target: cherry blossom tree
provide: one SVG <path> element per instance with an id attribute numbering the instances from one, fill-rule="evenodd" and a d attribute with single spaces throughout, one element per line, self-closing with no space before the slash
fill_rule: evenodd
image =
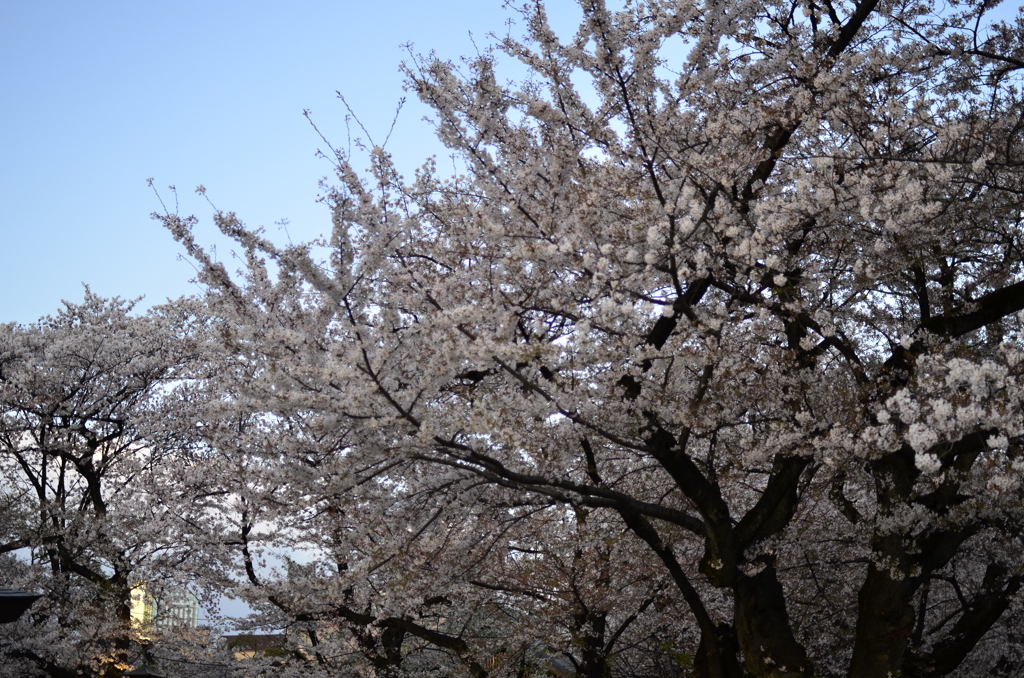
<path id="1" fill-rule="evenodd" d="M 656 569 L 681 611 L 674 630 L 701 677 L 978 675 L 1021 670 L 1020 618 L 1022 493 L 1022 211 L 1024 207 L 1024 23 L 990 24 L 991 4 L 870 0 L 629 2 L 621 12 L 584 0 L 579 32 L 563 41 L 549 27 L 542 3 L 522 7 L 523 39 L 507 38 L 461 65 L 417 56 L 405 67 L 409 87 L 433 109 L 437 133 L 462 165 L 449 177 L 430 161 L 407 182 L 381 147 L 370 148 L 368 176 L 336 152 L 339 185 L 328 193 L 334 227 L 324 243 L 281 248 L 223 211 L 214 220 L 239 243 L 244 269 L 235 277 L 194 241 L 191 218 L 160 216 L 197 262 L 224 348 L 246 362 L 246 387 L 224 404 L 282 420 L 306 418 L 309 438 L 332 440 L 325 457 L 336 472 L 303 461 L 301 440 L 280 450 L 281 492 L 308 492 L 336 476 L 353 480 L 367 472 L 374 494 L 333 518 L 346 532 L 384 524 L 379 554 L 417 554 L 419 565 L 362 606 L 366 627 L 384 633 L 383 618 L 413 621 L 431 581 L 443 581 L 446 596 L 467 580 L 459 559 L 421 539 L 386 489 L 423 500 L 440 516 L 480 515 L 479 502 L 502 508 L 458 533 L 467 545 L 522 507 L 533 507 L 532 520 L 613 523 L 640 548 L 585 547 L 623 572 Z M 626 619 L 645 597 L 612 584 L 598 610 Z M 571 552 L 557 546 L 569 529 L 552 532 L 541 569 L 557 568 Z M 540 587 L 508 539 L 500 559 L 528 580 L 521 590 Z M 506 59 L 516 59 L 530 74 L 516 83 L 497 75 Z M 599 616 L 585 616 L 576 630 L 585 639 L 601 634 Z M 464 666 L 485 670 L 484 655 L 459 646 Z M 380 562 L 344 557 L 348 568 Z"/>
<path id="2" fill-rule="evenodd" d="M 60 678 L 82 675 L 117 676 L 135 659 L 142 630 L 130 621 L 131 589 L 142 581 L 152 588 L 187 571 L 203 541 L 189 525 L 191 491 L 181 492 L 177 468 L 186 461 L 162 403 L 195 355 L 193 303 L 170 304 L 141 317 L 130 315 L 134 304 L 99 298 L 86 290 L 86 299 L 32 325 L 0 325 L 0 488 L 5 506 L 0 543 L 4 584 L 44 593 L 18 623 L 3 627 L 0 638 L 1 674 L 7 676 L 43 675 Z M 160 489 L 172 478 L 176 489 L 170 493 Z M 179 497 L 172 507 L 165 501 L 168 493 Z"/>
<path id="3" fill-rule="evenodd" d="M 254 608 L 252 630 L 287 629 L 286 656 L 264 658 L 278 672 L 289 670 L 298 675 L 399 675 L 408 665 L 454 663 L 474 674 L 487 675 L 471 651 L 469 635 L 441 623 L 455 604 L 461 582 L 438 576 L 412 590 L 407 584 L 411 573 L 427 571 L 441 549 L 454 558 L 464 551 L 464 539 L 479 541 L 479 533 L 462 529 L 453 515 L 458 510 L 444 498 L 453 492 L 443 479 L 428 491 L 415 491 L 402 485 L 410 460 L 361 457 L 356 464 L 348 452 L 363 435 L 331 414 L 321 415 L 304 408 L 286 414 L 274 410 L 275 395 L 253 380 L 261 363 L 231 336 L 223 337 L 230 350 L 205 355 L 214 366 L 188 397 L 190 414 L 178 422 L 185 436 L 201 441 L 202 459 L 186 484 L 206 497 L 204 521 L 221 540 L 207 546 L 214 558 L 233 561 L 235 579 L 216 578 L 212 583 Z M 259 673 L 261 662 L 248 662 L 237 670 Z M 422 647 L 435 655 L 422 660 L 415 656 Z M 447 484 L 466 485 L 465 478 L 453 477 Z"/>
<path id="4" fill-rule="evenodd" d="M 360 441 L 360 432 L 310 415 L 239 414 L 238 398 L 246 398 L 245 409 L 267 404 L 233 387 L 229 398 L 215 389 L 201 429 L 211 463 L 204 467 L 204 493 L 222 498 L 215 512 L 223 525 L 223 551 L 234 559 L 241 579 L 230 592 L 257 610 L 249 621 L 254 629 L 286 629 L 285 656 L 263 658 L 279 672 L 287 668 L 302 676 L 390 676 L 464 672 L 475 676 L 514 675 L 524 667 L 556 662 L 597 678 L 639 643 L 658 646 L 677 639 L 668 580 L 656 571 L 622 571 L 633 560 L 621 552 L 639 547 L 607 520 L 579 522 L 572 512 L 553 510 L 550 500 L 524 503 L 514 495 L 498 496 L 470 475 L 442 473 L 421 461 L 382 457 L 374 465 L 355 467 L 349 453 Z M 409 488 L 407 478 L 428 475 L 430 480 Z M 240 671 L 260 672 L 261 662 L 248 662 Z"/>

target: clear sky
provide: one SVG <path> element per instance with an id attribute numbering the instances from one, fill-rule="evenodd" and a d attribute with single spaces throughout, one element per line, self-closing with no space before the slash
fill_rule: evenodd
<path id="1" fill-rule="evenodd" d="M 332 174 L 330 163 L 314 156 L 323 143 L 301 113 L 307 108 L 332 143 L 345 145 L 345 109 L 334 93 L 341 91 L 377 141 L 387 136 L 398 100 L 404 95 L 398 65 L 408 55 L 401 46 L 412 41 L 416 52 L 434 51 L 453 60 L 488 43 L 487 33 L 504 33 L 510 15 L 500 0 L 368 1 L 292 0 L 288 2 L 221 0 L 163 2 L 52 0 L 40 1 L 0 0 L 0 322 L 31 322 L 58 309 L 62 299 L 81 301 L 83 281 L 101 296 L 144 297 L 146 306 L 193 291 L 191 266 L 179 258 L 180 248 L 149 215 L 160 206 L 145 180 L 152 176 L 166 201 L 168 185 L 177 185 L 182 213 L 199 215 L 207 226 L 202 239 L 212 242 L 211 209 L 192 192 L 202 183 L 218 208 L 236 211 L 243 220 L 285 238 L 276 223 L 287 218 L 293 240 L 312 239 L 330 227 L 327 209 L 316 203 L 319 178 Z M 422 120 L 427 110 L 410 96 L 387 147 L 408 174 L 429 155 L 445 153 Z M 576 9 L 570 0 L 552 2 L 553 23 L 573 27 Z"/>

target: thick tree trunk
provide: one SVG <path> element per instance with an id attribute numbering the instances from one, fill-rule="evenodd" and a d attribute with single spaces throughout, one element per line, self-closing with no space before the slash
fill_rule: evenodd
<path id="1" fill-rule="evenodd" d="M 906 577 L 898 579 L 893 578 L 889 571 L 881 570 L 872 562 L 858 596 L 858 617 L 853 656 L 847 678 L 884 678 L 889 675 L 898 676 L 915 624 L 915 618 L 912 602 L 912 596 L 915 589 L 913 582 Z"/>
<path id="2" fill-rule="evenodd" d="M 700 641 L 694 663 L 694 678 L 743 678 L 743 672 L 738 659 L 739 650 L 732 627 L 722 622 L 716 626 L 713 633 L 702 632 Z"/>
<path id="3" fill-rule="evenodd" d="M 752 577 L 740 576 L 734 585 L 736 634 L 748 673 L 757 678 L 810 677 L 813 673 L 804 649 L 794 637 L 785 604 L 784 592 L 777 578 L 775 568 L 769 565 Z"/>
<path id="4" fill-rule="evenodd" d="M 608 655 L 605 649 L 605 642 L 604 638 L 607 624 L 607 612 L 596 613 L 582 614 L 577 618 L 578 629 L 583 630 L 584 634 L 582 639 L 581 660 L 577 676 L 581 678 L 611 678 L 611 668 Z"/>

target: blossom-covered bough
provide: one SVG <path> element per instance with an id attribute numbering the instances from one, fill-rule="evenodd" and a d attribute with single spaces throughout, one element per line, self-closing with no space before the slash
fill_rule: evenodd
<path id="1" fill-rule="evenodd" d="M 614 517 L 637 548 L 615 551 L 619 567 L 666 577 L 685 606 L 677 630 L 694 629 L 693 670 L 700 676 L 939 676 L 1021 671 L 1020 615 L 1022 495 L 1022 211 L 1024 207 L 1024 23 L 991 24 L 991 3 L 659 1 L 629 3 L 621 12 L 587 0 L 579 33 L 562 41 L 549 29 L 542 4 L 522 8 L 525 40 L 507 39 L 461 66 L 428 58 L 407 64 L 408 85 L 434 110 L 438 136 L 463 162 L 463 174 L 445 178 L 431 162 L 405 183 L 382 148 L 371 150 L 371 175 L 364 177 L 340 154 L 327 261 L 318 262 L 311 247 L 278 248 L 222 211 L 215 218 L 246 254 L 244 280 L 235 279 L 192 239 L 190 218 L 161 217 L 198 263 L 226 347 L 249 365 L 241 407 L 306 419 L 333 437 L 337 488 L 314 499 L 324 512 L 353 492 L 377 492 L 382 503 L 359 501 L 363 522 L 339 517 L 347 541 L 387 515 L 395 495 L 419 498 L 443 517 L 476 516 L 444 530 L 396 530 L 374 548 L 433 570 L 431 576 L 394 576 L 366 620 L 404 617 L 435 581 L 456 592 L 485 579 L 491 590 L 524 591 L 530 573 L 510 536 L 499 556 L 466 558 L 505 514 L 577 524 Z M 530 72 L 519 84 L 499 81 L 500 55 L 518 59 Z M 325 477 L 314 471 L 285 482 L 313 487 Z M 281 463 L 301 468 L 301 437 Z M 457 547 L 413 546 L 421 539 L 448 539 Z M 588 675 L 615 669 L 598 661 Z"/>
<path id="2" fill-rule="evenodd" d="M 203 506 L 188 480 L 190 450 L 176 434 L 181 428 L 165 406 L 197 354 L 195 303 L 168 304 L 143 316 L 132 316 L 133 303 L 102 299 L 86 290 L 85 300 L 29 326 L 0 324 L 0 578 L 7 584 L 41 592 L 44 596 L 14 624 L 5 625 L 0 643 L 0 675 L 12 678 L 27 676 L 117 676 L 135 660 L 145 630 L 131 620 L 131 589 L 140 582 L 149 582 L 151 590 L 165 583 L 187 585 L 187 572 L 215 570 L 216 550 L 203 549 L 204 538 L 195 521 Z"/>

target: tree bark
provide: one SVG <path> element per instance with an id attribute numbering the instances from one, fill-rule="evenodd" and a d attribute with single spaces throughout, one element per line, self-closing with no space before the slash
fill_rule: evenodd
<path id="1" fill-rule="evenodd" d="M 813 672 L 805 651 L 794 637 L 785 603 L 784 591 L 777 578 L 774 566 L 768 564 L 756 576 L 740 576 L 734 587 L 735 601 L 734 609 L 737 640 L 748 672 L 756 678 L 778 678 L 802 676 L 811 676 Z"/>

